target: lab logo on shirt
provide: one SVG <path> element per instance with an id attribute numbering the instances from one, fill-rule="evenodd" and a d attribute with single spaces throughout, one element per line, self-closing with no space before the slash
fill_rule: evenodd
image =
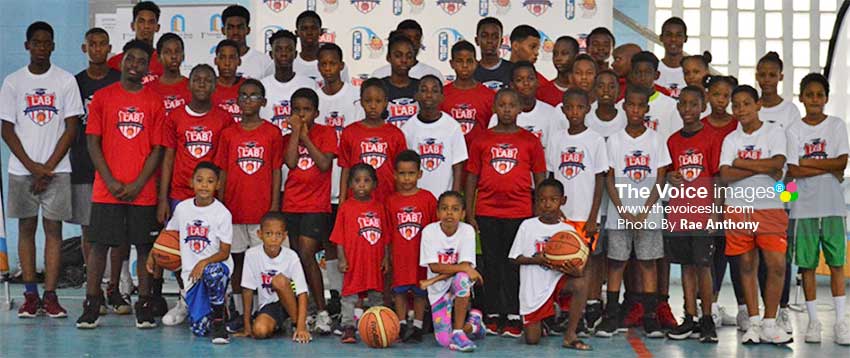
<path id="1" fill-rule="evenodd" d="M 483 82 L 483 85 L 488 88 L 494 91 L 494 92 L 506 86 L 502 81 L 495 80 L 491 80 L 489 81 Z"/>
<path id="2" fill-rule="evenodd" d="M 650 165 L 650 159 L 649 155 L 640 150 L 633 150 L 625 156 L 625 169 L 623 170 L 623 174 L 630 178 L 633 182 L 638 183 L 642 182 L 646 177 L 652 173 Z"/>
<path id="3" fill-rule="evenodd" d="M 444 149 L 444 144 L 441 142 L 437 143 L 435 138 L 426 138 L 423 142 L 419 144 L 419 151 L 422 161 L 422 168 L 430 172 L 435 170 L 445 161 L 445 157 L 443 153 Z"/>
<path id="4" fill-rule="evenodd" d="M 441 7 L 448 15 L 453 15 L 460 11 L 466 4 L 466 1 L 462 0 L 438 0 L 437 5 Z"/>
<path id="5" fill-rule="evenodd" d="M 237 163 L 244 173 L 248 175 L 251 175 L 257 172 L 262 166 L 264 162 L 263 157 L 264 151 L 264 147 L 253 141 L 248 141 L 237 147 Z"/>
<path id="6" fill-rule="evenodd" d="M 285 136 L 291 133 L 291 129 L 289 125 L 289 121 L 291 114 L 291 106 L 289 100 L 282 100 L 273 104 L 273 110 L 272 117 L 270 121 L 281 130 L 282 135 Z"/>
<path id="7" fill-rule="evenodd" d="M 299 157 L 297 167 L 302 170 L 308 170 L 313 167 L 315 163 L 305 146 L 299 145 L 298 147 Z"/>
<path id="8" fill-rule="evenodd" d="M 370 165 L 377 170 L 383 165 L 387 158 L 388 143 L 379 137 L 372 137 L 366 139 L 360 143 L 361 149 L 361 153 L 360 157 L 362 162 Z"/>
<path id="9" fill-rule="evenodd" d="M 131 140 L 137 136 L 144 128 L 143 124 L 145 115 L 144 112 L 140 112 L 136 107 L 131 106 L 119 109 L 118 114 L 118 129 L 125 138 Z"/>
<path id="10" fill-rule="evenodd" d="M 805 143 L 804 144 L 804 153 L 803 158 L 808 159 L 826 159 L 828 156 L 826 152 L 826 147 L 827 143 L 825 139 L 819 138 L 814 138 Z"/>
<path id="11" fill-rule="evenodd" d="M 274 292 L 272 285 L 272 281 L 274 277 L 278 274 L 277 270 L 272 269 L 261 272 L 261 287 L 268 293 Z"/>
<path id="12" fill-rule="evenodd" d="M 704 157 L 703 153 L 699 152 L 695 149 L 689 149 L 678 156 L 679 171 L 683 178 L 688 182 L 692 182 L 696 180 L 704 169 Z"/>
<path id="13" fill-rule="evenodd" d="M 539 239 L 535 240 L 534 246 L 535 248 L 535 253 L 543 253 L 546 245 L 550 238 L 550 236 L 544 236 Z"/>
<path id="14" fill-rule="evenodd" d="M 573 179 L 583 171 L 585 170 L 585 166 L 583 162 L 585 155 L 583 151 L 579 150 L 574 146 L 570 146 L 561 152 L 561 162 L 559 166 L 562 175 L 567 179 Z"/>
<path id="15" fill-rule="evenodd" d="M 331 111 L 325 117 L 325 125 L 329 126 L 335 130 L 337 138 L 337 141 L 339 141 L 344 127 L 345 120 L 345 116 L 340 114 L 338 111 Z"/>
<path id="16" fill-rule="evenodd" d="M 46 89 L 42 88 L 36 88 L 33 93 L 26 94 L 26 107 L 23 112 L 36 124 L 40 126 L 43 126 L 49 123 L 58 112 L 56 105 L 56 98 L 55 93 L 46 93 Z"/>
<path id="17" fill-rule="evenodd" d="M 525 0 L 522 5 L 532 14 L 536 16 L 540 16 L 544 14 L 548 9 L 548 8 L 552 6 L 552 2 L 548 0 Z"/>
<path id="18" fill-rule="evenodd" d="M 163 102 L 166 113 L 170 113 L 174 109 L 179 108 L 186 104 L 185 99 L 181 97 L 172 95 L 164 96 Z"/>
<path id="19" fill-rule="evenodd" d="M 289 4 L 293 1 L 291 0 L 263 0 L 263 2 L 268 8 L 274 12 L 280 12 L 284 10 L 287 6 Z"/>
<path id="20" fill-rule="evenodd" d="M 203 220 L 194 220 L 187 224 L 187 236 L 184 240 L 184 243 L 187 244 L 191 251 L 197 254 L 201 253 L 209 246 L 210 242 L 208 238 L 209 231 L 209 225 L 206 225 Z"/>
<path id="21" fill-rule="evenodd" d="M 649 129 L 653 129 L 651 130 L 657 131 L 659 123 L 658 119 L 648 115 L 647 114 L 644 118 L 644 125 Z"/>
<path id="22" fill-rule="evenodd" d="M 413 206 L 408 206 L 401 209 L 401 212 L 397 212 L 396 214 L 398 222 L 398 230 L 402 237 L 409 241 L 418 235 L 422 227 L 421 222 L 422 224 L 423 213 L 419 211 L 416 211 L 417 208 Z"/>
<path id="23" fill-rule="evenodd" d="M 207 155 L 210 151 L 212 147 L 213 131 L 203 126 L 195 126 L 183 132 L 186 140 L 185 147 L 194 158 L 199 159 Z"/>
<path id="24" fill-rule="evenodd" d="M 438 264 L 457 264 L 458 259 L 458 255 L 457 251 L 453 248 L 446 248 L 438 251 Z"/>
<path id="25" fill-rule="evenodd" d="M 761 159 L 762 154 L 762 150 L 754 145 L 745 145 L 743 148 L 738 150 L 738 159 L 754 159 L 756 160 Z"/>
<path id="26" fill-rule="evenodd" d="M 400 128 L 413 116 L 417 114 L 418 110 L 418 104 L 414 99 L 408 98 L 398 98 L 390 101 L 387 107 L 389 114 L 389 116 L 386 121 Z"/>
<path id="27" fill-rule="evenodd" d="M 517 163 L 517 159 L 519 150 L 511 144 L 499 144 L 496 146 L 490 148 L 491 156 L 491 165 L 499 174 L 504 175 L 511 171 Z"/>
<path id="28" fill-rule="evenodd" d="M 463 103 L 451 108 L 450 112 L 452 117 L 460 124 L 463 134 L 466 135 L 473 130 L 476 123 L 475 118 L 478 110 L 469 104 Z"/>
<path id="29" fill-rule="evenodd" d="M 374 246 L 381 238 L 382 234 L 380 217 L 375 212 L 369 211 L 361 214 L 357 219 L 359 228 L 358 232 L 360 236 Z"/>
<path id="30" fill-rule="evenodd" d="M 228 99 L 219 103 L 219 108 L 220 108 L 230 114 L 235 123 L 241 122 L 241 110 L 238 105 L 236 99 Z"/>

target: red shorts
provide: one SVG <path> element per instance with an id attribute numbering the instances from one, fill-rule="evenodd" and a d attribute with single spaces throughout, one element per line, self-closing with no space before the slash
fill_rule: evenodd
<path id="1" fill-rule="evenodd" d="M 733 228 L 725 230 L 726 242 L 725 254 L 728 256 L 737 256 L 748 252 L 756 248 L 766 251 L 786 253 L 787 247 L 787 240 L 788 216 L 784 209 L 762 209 L 760 210 L 755 210 L 751 213 L 724 213 L 724 220 L 731 220 L 736 223 L 742 222 L 759 224 L 758 228 L 754 231 L 749 229 L 739 229 Z"/>
<path id="2" fill-rule="evenodd" d="M 567 275 L 563 275 L 557 284 L 553 292 L 544 304 L 536 311 L 523 316 L 523 323 L 525 327 L 535 323 L 540 322 L 555 315 L 554 305 L 567 283 Z"/>

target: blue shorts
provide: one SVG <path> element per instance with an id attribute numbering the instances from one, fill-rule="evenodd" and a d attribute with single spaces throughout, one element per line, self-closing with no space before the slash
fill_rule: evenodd
<path id="1" fill-rule="evenodd" d="M 421 289 L 416 285 L 405 285 L 403 286 L 393 287 L 392 290 L 394 294 L 403 294 L 412 291 L 415 296 L 422 297 L 427 297 L 427 291 Z"/>

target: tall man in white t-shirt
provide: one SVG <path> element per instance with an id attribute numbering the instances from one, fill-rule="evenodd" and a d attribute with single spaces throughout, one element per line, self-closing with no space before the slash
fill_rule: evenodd
<path id="1" fill-rule="evenodd" d="M 659 85 L 669 90 L 671 98 L 678 99 L 679 93 L 686 85 L 682 68 L 681 63 L 684 56 L 683 49 L 684 42 L 687 42 L 687 27 L 684 21 L 678 17 L 671 17 L 664 22 L 661 29 L 660 39 L 665 49 L 665 53 L 659 64 L 658 68 L 660 75 L 656 82 Z"/>
<path id="2" fill-rule="evenodd" d="M 84 112 L 74 76 L 51 63 L 50 56 L 54 49 L 54 30 L 49 24 L 40 21 L 32 23 L 27 29 L 25 47 L 30 54 L 30 63 L 6 77 L 0 89 L 0 118 L 2 122 L 2 137 L 12 153 L 9 163 L 9 178 L 8 217 L 19 219 L 19 254 L 25 285 L 24 302 L 18 312 L 18 316 L 24 318 L 34 317 L 42 310 L 52 318 L 67 317 L 67 312 L 59 303 L 55 292 L 59 275 L 62 240 L 62 222 L 72 218 L 69 149 L 75 137 L 79 118 Z M 36 272 L 35 237 L 41 208 L 45 238 L 45 295 L 40 299 L 37 291 Z"/>
<path id="3" fill-rule="evenodd" d="M 239 44 L 239 52 L 241 59 L 241 63 L 237 70 L 237 77 L 243 77 L 261 79 L 273 73 L 274 69 L 274 65 L 270 56 L 263 51 L 249 48 L 247 44 L 247 35 L 251 33 L 250 22 L 250 13 L 246 8 L 240 5 L 230 5 L 222 13 L 222 32 L 227 38 L 236 42 Z"/>
<path id="4" fill-rule="evenodd" d="M 315 11 L 307 10 L 298 15 L 296 22 L 296 30 L 295 32 L 299 39 L 300 45 L 300 50 L 294 62 L 293 67 L 295 72 L 308 77 L 321 84 L 323 80 L 318 64 L 318 55 L 320 46 L 322 43 L 321 35 L 325 33 L 320 16 Z M 348 83 L 349 76 L 347 67 L 342 67 L 341 80 Z"/>

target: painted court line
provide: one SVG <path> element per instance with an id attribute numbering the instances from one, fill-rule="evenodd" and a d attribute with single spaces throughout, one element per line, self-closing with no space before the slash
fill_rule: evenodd
<path id="1" fill-rule="evenodd" d="M 633 328 L 628 330 L 627 337 L 626 337 L 633 350 L 637 355 L 638 358 L 650 358 L 654 356 L 648 349 L 641 338 L 640 334 Z"/>

